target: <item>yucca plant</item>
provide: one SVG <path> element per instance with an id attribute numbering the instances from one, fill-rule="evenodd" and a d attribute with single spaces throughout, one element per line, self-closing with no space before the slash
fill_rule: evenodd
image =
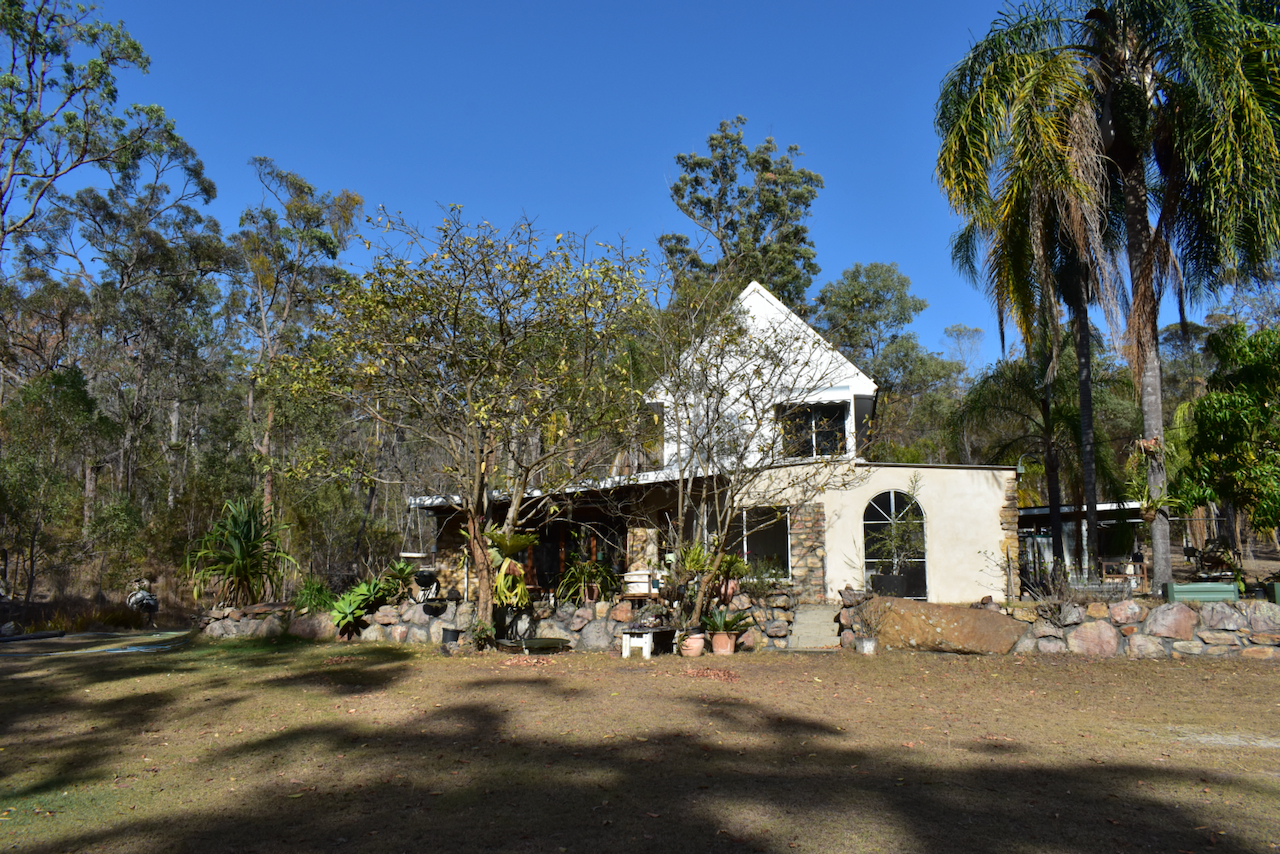
<path id="1" fill-rule="evenodd" d="M 288 563 L 296 565 L 296 561 L 281 548 L 280 537 L 288 527 L 265 516 L 260 501 L 227 500 L 222 516 L 200 540 L 188 556 L 187 565 L 193 576 L 195 598 L 200 599 L 206 590 L 214 590 L 217 600 L 236 606 L 261 601 L 279 589 L 282 565 Z"/>

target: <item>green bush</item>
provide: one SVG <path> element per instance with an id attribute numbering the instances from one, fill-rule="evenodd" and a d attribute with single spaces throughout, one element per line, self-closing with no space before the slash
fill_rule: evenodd
<path id="1" fill-rule="evenodd" d="M 212 588 L 218 601 L 237 606 L 262 601 L 279 589 L 282 563 L 297 563 L 280 547 L 280 537 L 287 527 L 266 516 L 259 501 L 229 500 L 224 506 L 224 514 L 202 538 L 188 556 L 188 567 L 193 573 L 195 598 L 199 600 L 205 591 Z"/>
<path id="2" fill-rule="evenodd" d="M 314 575 L 306 578 L 294 597 L 294 607 L 300 611 L 305 610 L 314 613 L 322 612 L 333 607 L 337 598 L 324 580 Z"/>

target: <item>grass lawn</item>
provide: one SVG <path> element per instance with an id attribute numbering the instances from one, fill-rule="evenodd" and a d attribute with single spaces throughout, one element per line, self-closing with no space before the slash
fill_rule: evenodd
<path id="1" fill-rule="evenodd" d="M 1280 850 L 1280 667 L 1248 661 L 1085 661 L 1074 657 L 988 658 L 902 653 L 865 657 L 835 654 L 635 659 L 573 654 L 532 660 L 500 654 L 447 658 L 434 651 L 386 646 L 318 645 L 280 640 L 202 643 L 163 653 L 0 659 L 0 847 L 30 852 L 556 852 L 1129 852 L 1270 852 Z"/>

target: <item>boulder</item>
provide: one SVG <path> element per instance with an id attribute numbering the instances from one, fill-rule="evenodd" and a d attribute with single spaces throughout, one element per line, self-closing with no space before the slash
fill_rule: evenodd
<path id="1" fill-rule="evenodd" d="M 562 602 L 557 607 L 555 613 L 555 618 L 562 623 L 566 623 L 572 619 L 576 611 L 576 606 L 570 602 Z"/>
<path id="2" fill-rule="evenodd" d="M 575 635 L 566 629 L 559 623 L 552 621 L 544 621 L 538 625 L 536 632 L 535 637 L 568 640 L 574 639 Z"/>
<path id="3" fill-rule="evenodd" d="M 288 627 L 288 634 L 302 638 L 314 640 L 331 640 L 336 637 L 337 633 L 332 617 L 328 612 L 322 613 L 313 613 L 293 618 Z"/>
<path id="4" fill-rule="evenodd" d="M 372 616 L 372 620 L 378 624 L 384 626 L 389 626 L 398 623 L 400 616 L 396 607 L 389 605 L 382 605 Z"/>
<path id="5" fill-rule="evenodd" d="M 1205 629 L 1197 632 L 1198 638 L 1206 644 L 1215 645 L 1241 646 L 1242 642 L 1240 636 L 1230 631 Z"/>
<path id="6" fill-rule="evenodd" d="M 843 607 L 851 607 L 856 605 L 862 600 L 863 596 L 861 592 L 854 590 L 851 586 L 848 585 L 839 591 Z"/>
<path id="7" fill-rule="evenodd" d="M 1061 606 L 1060 619 L 1061 624 L 1066 627 L 1083 623 L 1087 615 L 1086 609 L 1080 605 L 1073 603 L 1066 603 Z"/>
<path id="8" fill-rule="evenodd" d="M 1031 632 L 1025 632 L 1021 638 L 1015 644 L 1011 651 L 1012 654 L 1029 654 L 1037 652 L 1037 637 Z"/>
<path id="9" fill-rule="evenodd" d="M 766 599 L 766 603 L 769 607 L 790 609 L 792 605 L 792 600 L 790 595 L 783 593 L 775 593 L 769 595 Z M 841 592 L 843 602 L 844 591 Z"/>
<path id="10" fill-rule="evenodd" d="M 428 614 L 421 604 L 415 604 L 402 614 L 402 617 L 405 621 L 414 626 L 423 627 L 428 626 L 433 616 Z"/>
<path id="11" fill-rule="evenodd" d="M 1110 613 L 1110 608 L 1105 602 L 1090 602 L 1086 609 L 1086 614 L 1088 618 L 1096 620 L 1109 618 Z"/>
<path id="12" fill-rule="evenodd" d="M 236 633 L 236 624 L 232 621 L 225 619 L 220 619 L 212 622 L 204 629 L 204 634 L 212 638 L 234 637 Z"/>
<path id="13" fill-rule="evenodd" d="M 1268 633 L 1259 633 L 1251 635 L 1249 639 L 1251 643 L 1263 645 L 1275 646 L 1280 645 L 1280 634 Z"/>
<path id="14" fill-rule="evenodd" d="M 572 613 L 568 623 L 569 630 L 574 631 L 580 631 L 591 622 L 595 619 L 594 608 L 583 607 L 578 609 Z"/>
<path id="15" fill-rule="evenodd" d="M 745 593 L 738 593 L 731 598 L 730 605 L 731 610 L 736 611 L 746 611 L 751 609 L 752 603 L 750 596 Z"/>
<path id="16" fill-rule="evenodd" d="M 612 644 L 613 639 L 606 620 L 602 619 L 589 621 L 582 629 L 577 649 L 589 651 L 607 651 Z"/>
<path id="17" fill-rule="evenodd" d="M 256 638 L 273 638 L 285 634 L 285 627 L 283 622 L 277 614 L 272 613 L 263 619 L 252 621 L 248 636 Z"/>
<path id="18" fill-rule="evenodd" d="M 1256 633 L 1280 633 L 1280 605 L 1273 603 L 1253 600 L 1240 602 L 1238 606 L 1241 613 L 1248 615 L 1251 630 Z"/>
<path id="19" fill-rule="evenodd" d="M 1194 631 L 1198 618 L 1197 612 L 1183 603 L 1169 603 L 1157 607 L 1150 612 L 1143 625 L 1143 633 L 1160 637 L 1167 637 L 1182 641 L 1191 641 L 1194 637 Z"/>
<path id="20" fill-rule="evenodd" d="M 1127 657 L 1132 660 L 1143 659 L 1160 659 L 1168 656 L 1161 639 L 1146 634 L 1133 634 L 1128 639 Z"/>
<path id="21" fill-rule="evenodd" d="M 843 629 L 840 634 L 840 646 L 844 649 L 851 649 L 854 645 L 854 640 L 855 636 L 852 630 L 848 629 Z"/>
<path id="22" fill-rule="evenodd" d="M 375 622 L 366 627 L 359 635 L 360 641 L 373 642 L 380 642 L 386 640 L 385 627 Z"/>
<path id="23" fill-rule="evenodd" d="M 1066 642 L 1058 638 L 1047 637 L 1039 639 L 1037 643 L 1039 652 L 1046 654 L 1051 654 L 1064 653 L 1068 651 Z"/>
<path id="24" fill-rule="evenodd" d="M 1109 609 L 1110 618 L 1117 624 L 1126 624 L 1143 622 L 1149 612 L 1147 608 L 1132 600 L 1125 600 L 1111 605 Z"/>
<path id="25" fill-rule="evenodd" d="M 767 636 L 774 638 L 786 638 L 789 634 L 789 624 L 782 620 L 775 620 L 767 623 L 764 627 L 764 631 Z"/>
<path id="26" fill-rule="evenodd" d="M 399 644 L 405 643 L 407 639 L 410 626 L 403 624 L 397 624 L 389 628 L 389 638 L 391 642 Z"/>
<path id="27" fill-rule="evenodd" d="M 1064 637 L 1064 633 L 1063 629 L 1043 619 L 1039 619 L 1032 625 L 1032 632 L 1036 638 L 1053 637 L 1060 639 Z"/>
<path id="28" fill-rule="evenodd" d="M 1202 653 L 1206 647 L 1198 641 L 1175 640 L 1171 645 L 1174 652 L 1186 655 L 1198 655 Z"/>
<path id="29" fill-rule="evenodd" d="M 1227 602 L 1213 602 L 1200 605 L 1200 619 L 1207 628 L 1231 631 L 1250 628 L 1250 619 Z"/>
<path id="30" fill-rule="evenodd" d="M 1252 646 L 1242 650 L 1240 654 L 1241 658 L 1247 658 L 1261 660 L 1280 661 L 1280 648 L 1267 646 Z"/>
<path id="31" fill-rule="evenodd" d="M 631 600 L 624 600 L 613 607 L 609 613 L 609 619 L 619 622 L 630 622 L 633 617 L 633 606 Z"/>
<path id="32" fill-rule="evenodd" d="M 431 640 L 430 633 L 428 629 L 420 625 L 412 624 L 406 626 L 405 642 L 412 644 L 428 644 Z"/>
<path id="33" fill-rule="evenodd" d="M 1108 621 L 1097 620 L 1077 626 L 1066 638 L 1068 648 L 1072 653 L 1105 657 L 1111 657 L 1118 653 L 1120 646 L 1120 635 Z"/>
<path id="34" fill-rule="evenodd" d="M 909 600 L 890 599 L 878 634 L 880 642 L 886 649 L 901 648 L 977 654 L 1007 654 L 1027 629 L 1025 624 L 997 612 Z"/>
<path id="35" fill-rule="evenodd" d="M 846 629 L 853 627 L 855 620 L 855 610 L 849 607 L 843 607 L 838 614 L 838 622 L 841 627 Z"/>
<path id="36" fill-rule="evenodd" d="M 740 634 L 737 639 L 736 644 L 736 649 L 740 651 L 754 651 L 757 647 L 761 645 L 761 637 L 759 631 L 753 628 Z"/>

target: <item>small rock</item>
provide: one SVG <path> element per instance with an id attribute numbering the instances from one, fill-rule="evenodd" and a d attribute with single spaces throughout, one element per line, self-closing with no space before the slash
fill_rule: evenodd
<path id="1" fill-rule="evenodd" d="M 212 622 L 205 628 L 203 633 L 209 637 L 215 639 L 229 636 L 234 636 L 234 624 L 230 624 L 231 627 L 229 632 L 229 621 L 224 619 L 220 619 Z M 14 624 L 8 623 L 6 627 Z"/>
<path id="2" fill-rule="evenodd" d="M 309 614 L 295 618 L 289 623 L 288 634 L 305 639 L 318 640 L 331 640 L 338 634 L 331 615 L 327 612 Z"/>
<path id="3" fill-rule="evenodd" d="M 624 600 L 613 607 L 608 614 L 609 618 L 618 622 L 631 622 L 633 614 L 633 607 L 630 600 Z"/>
<path id="4" fill-rule="evenodd" d="M 576 606 L 570 602 L 562 602 L 557 607 L 555 613 L 555 617 L 559 622 L 566 623 L 572 619 L 576 611 Z"/>
<path id="5" fill-rule="evenodd" d="M 1067 643 L 1060 638 L 1050 637 L 1039 638 L 1037 644 L 1040 652 L 1046 654 L 1064 653 L 1068 651 Z"/>
<path id="6" fill-rule="evenodd" d="M 770 607 L 791 609 L 792 599 L 790 595 L 783 593 L 775 593 L 768 596 L 765 603 Z M 841 592 L 843 602 L 844 592 Z"/>
<path id="7" fill-rule="evenodd" d="M 594 619 L 603 619 L 607 618 L 611 605 L 607 602 L 595 602 L 593 608 Z"/>
<path id="8" fill-rule="evenodd" d="M 545 605 L 541 605 L 535 608 L 534 615 L 537 620 L 541 621 L 551 619 L 555 612 L 554 609 Z"/>
<path id="9" fill-rule="evenodd" d="M 764 628 L 765 634 L 772 638 L 776 638 L 787 637 L 789 633 L 789 624 L 781 620 L 775 620 L 767 623 Z"/>
<path id="10" fill-rule="evenodd" d="M 225 618 L 228 613 L 228 609 L 224 608 L 214 608 L 209 610 L 208 617 L 212 620 L 217 620 Z"/>
<path id="11" fill-rule="evenodd" d="M 1078 626 L 1066 638 L 1068 647 L 1073 653 L 1105 657 L 1115 656 L 1119 650 L 1120 636 L 1109 622 L 1098 620 Z"/>
<path id="12" fill-rule="evenodd" d="M 244 611 L 238 609 L 234 609 L 227 612 L 226 618 L 234 622 L 238 622 L 245 617 Z"/>
<path id="13" fill-rule="evenodd" d="M 1136 624 L 1129 624 L 1121 627 L 1120 630 L 1123 635 L 1127 637 L 1136 634 L 1140 626 Z"/>
<path id="14" fill-rule="evenodd" d="M 432 618 L 426 611 L 421 604 L 415 604 L 404 613 L 403 618 L 405 621 L 415 626 L 422 627 L 429 625 Z"/>
<path id="15" fill-rule="evenodd" d="M 776 649 L 787 649 L 789 641 L 785 638 L 776 638 L 772 640 L 772 646 Z"/>
<path id="16" fill-rule="evenodd" d="M 794 622 L 795 618 L 794 612 L 790 610 L 786 610 L 778 609 L 775 613 L 775 618 L 790 623 Z"/>
<path id="17" fill-rule="evenodd" d="M 1064 635 L 1063 629 L 1043 619 L 1039 619 L 1032 625 L 1032 632 L 1036 638 L 1052 637 L 1062 639 Z"/>
<path id="18" fill-rule="evenodd" d="M 1274 646 L 1280 645 L 1280 634 L 1263 633 L 1261 634 L 1251 634 L 1250 641 L 1255 644 Z"/>
<path id="19" fill-rule="evenodd" d="M 1110 617 L 1115 623 L 1120 624 L 1138 623 L 1145 619 L 1149 609 L 1133 600 L 1125 600 L 1111 605 L 1109 611 Z"/>
<path id="20" fill-rule="evenodd" d="M 411 624 L 406 627 L 405 642 L 413 644 L 430 644 L 431 638 L 429 630 L 421 625 Z"/>
<path id="21" fill-rule="evenodd" d="M 391 642 L 399 644 L 405 643 L 408 637 L 410 626 L 403 624 L 397 624 L 389 628 L 389 638 Z M 413 627 L 418 628 L 421 632 L 421 627 Z"/>
<path id="22" fill-rule="evenodd" d="M 1150 612 L 1143 625 L 1143 633 L 1156 636 L 1173 638 L 1184 641 L 1191 641 L 1194 637 L 1194 631 L 1198 618 L 1197 612 L 1183 603 L 1170 603 L 1159 606 Z"/>
<path id="23" fill-rule="evenodd" d="M 1172 642 L 1172 647 L 1173 651 L 1186 655 L 1198 655 L 1202 653 L 1204 649 L 1204 645 L 1198 641 L 1193 641 L 1180 640 Z"/>
<path id="24" fill-rule="evenodd" d="M 850 585 L 845 585 L 847 586 L 839 591 L 840 598 L 844 607 L 851 607 L 857 605 L 861 600 L 862 595 L 859 591 L 855 591 Z"/>
<path id="25" fill-rule="evenodd" d="M 265 619 L 254 621 L 250 635 L 255 638 L 273 638 L 284 634 L 285 630 L 283 621 L 273 613 L 268 615 Z"/>
<path id="26" fill-rule="evenodd" d="M 1258 660 L 1267 660 L 1280 661 L 1280 648 L 1269 646 L 1252 646 L 1242 650 L 1240 654 L 1241 658 L 1246 658 Z"/>
<path id="27" fill-rule="evenodd" d="M 843 607 L 838 614 L 838 622 L 841 627 L 847 629 L 852 627 L 855 621 L 854 610 L 849 607 Z"/>
<path id="28" fill-rule="evenodd" d="M 855 635 L 852 630 L 846 628 L 840 632 L 840 646 L 844 649 L 853 648 Z"/>
<path id="29" fill-rule="evenodd" d="M 399 612 L 394 606 L 386 605 L 379 607 L 372 617 L 373 621 L 380 625 L 385 626 L 393 625 L 399 622 Z"/>
<path id="30" fill-rule="evenodd" d="M 1110 614 L 1110 608 L 1105 602 L 1092 602 L 1087 605 L 1086 612 L 1087 617 L 1095 620 L 1099 620 L 1108 618 Z"/>
<path id="31" fill-rule="evenodd" d="M 381 642 L 386 640 L 385 628 L 382 624 L 374 623 L 366 627 L 359 635 L 361 641 L 368 642 Z"/>
<path id="32" fill-rule="evenodd" d="M 1238 646 L 1224 645 L 1209 645 L 1204 648 L 1203 654 L 1207 656 L 1221 656 L 1236 652 L 1240 649 Z"/>
<path id="33" fill-rule="evenodd" d="M 745 593 L 738 593 L 732 597 L 729 606 L 732 611 L 746 611 L 751 609 L 752 603 L 750 596 Z"/>
<path id="34" fill-rule="evenodd" d="M 1013 608 L 1009 614 L 1012 618 L 1021 622 L 1034 623 L 1038 618 L 1038 614 L 1034 609 L 1028 608 Z"/>
<path id="35" fill-rule="evenodd" d="M 1139 634 L 1133 634 L 1128 639 L 1127 657 L 1134 660 L 1141 659 L 1164 659 L 1167 655 L 1163 642 L 1158 638 L 1149 635 Z"/>
<path id="36" fill-rule="evenodd" d="M 751 629 L 740 634 L 737 639 L 736 644 L 736 649 L 740 651 L 754 651 L 759 644 L 762 637 L 757 629 Z"/>
<path id="37" fill-rule="evenodd" d="M 1242 646 L 1242 639 L 1231 631 L 1212 630 L 1198 630 L 1197 635 L 1204 643 L 1214 645 Z"/>

